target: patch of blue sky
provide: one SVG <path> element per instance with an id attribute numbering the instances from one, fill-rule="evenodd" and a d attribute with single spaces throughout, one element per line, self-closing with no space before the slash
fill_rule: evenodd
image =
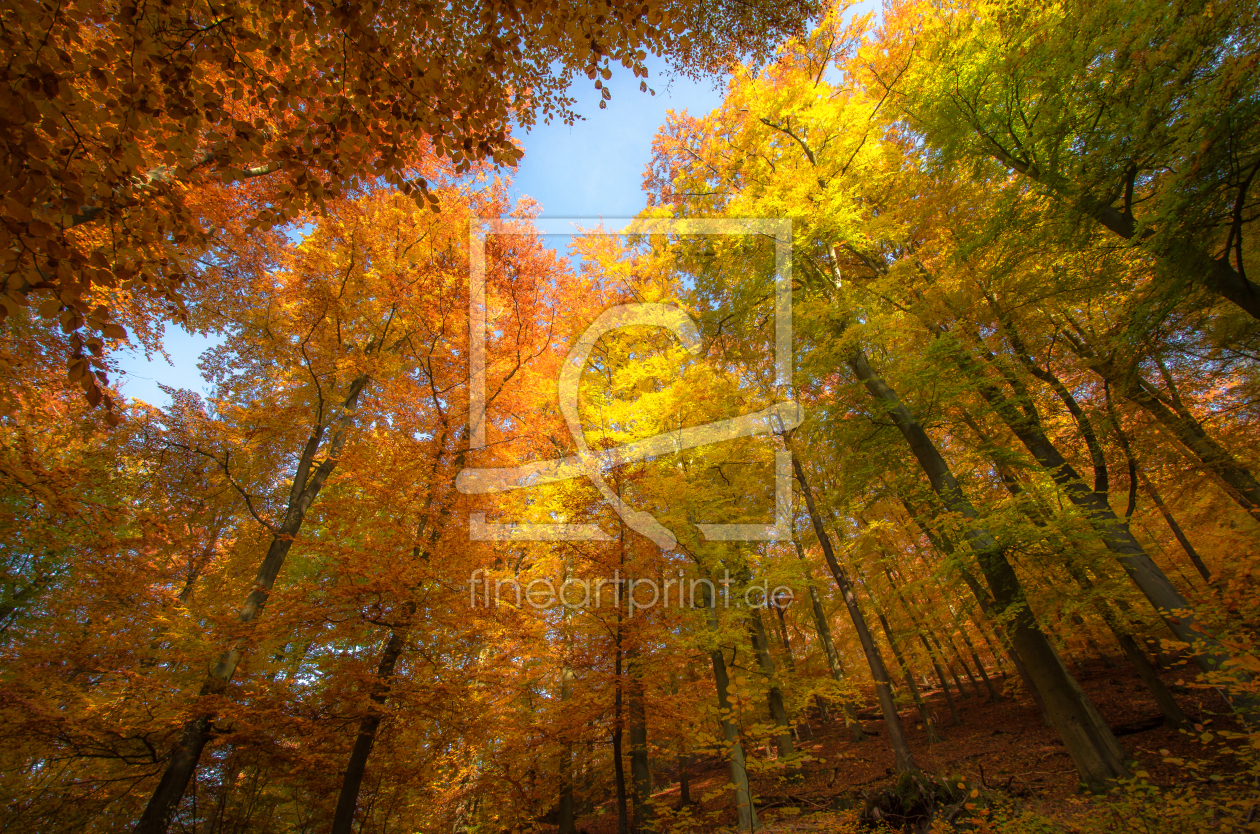
<path id="1" fill-rule="evenodd" d="M 526 150 L 511 187 L 515 197 L 529 196 L 539 203 L 543 218 L 574 218 L 583 229 L 597 225 L 600 218 L 634 217 L 646 204 L 641 177 L 651 157 L 651 140 L 671 109 L 701 115 L 720 105 L 726 81 L 712 78 L 699 81 L 657 74 L 648 81 L 656 95 L 638 91 L 638 79 L 618 65 L 606 85 L 613 96 L 605 110 L 599 108 L 600 93 L 583 77 L 574 82 L 575 110 L 586 117 L 571 126 L 558 122 L 515 131 Z M 170 361 L 158 354 L 146 357 L 140 349 L 126 349 L 119 352 L 120 388 L 125 395 L 160 407 L 171 402 L 158 384 L 208 394 L 209 386 L 196 365 L 204 352 L 222 342 L 218 336 L 191 333 L 174 323 L 166 328 L 163 344 Z M 546 243 L 565 255 L 571 235 L 546 235 Z M 296 226 L 288 235 L 296 244 L 310 229 Z"/>

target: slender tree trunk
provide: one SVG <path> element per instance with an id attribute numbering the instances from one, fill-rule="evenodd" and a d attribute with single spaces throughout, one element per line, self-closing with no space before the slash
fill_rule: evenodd
<path id="1" fill-rule="evenodd" d="M 968 648 L 970 655 L 988 693 L 991 701 L 996 702 L 1004 699 L 993 685 L 970 637 L 967 633 L 965 628 L 960 622 L 958 630 L 965 644 Z"/>
<path id="2" fill-rule="evenodd" d="M 688 773 L 690 755 L 686 733 L 679 735 L 677 746 L 677 761 L 680 792 L 679 809 L 691 804 L 689 771 Z M 670 692 L 676 699 L 680 693 L 680 689 L 677 672 L 670 671 Z M 690 672 L 687 677 L 691 679 Z"/>
<path id="3" fill-rule="evenodd" d="M 631 752 L 631 773 L 633 788 L 633 810 L 632 831 L 637 834 L 650 830 L 652 822 L 650 801 L 651 795 L 651 778 L 648 759 L 646 714 L 639 649 L 634 647 L 627 652 L 628 666 L 628 706 L 629 736 Z"/>
<path id="4" fill-rule="evenodd" d="M 260 616 L 278 575 L 314 501 L 337 464 L 356 411 L 359 397 L 370 378 L 361 375 L 351 383 L 324 460 L 316 466 L 315 459 L 326 432 L 326 425 L 318 425 L 306 443 L 293 478 L 285 514 L 280 526 L 272 529 L 272 539 L 249 592 L 237 616 L 238 622 L 245 625 L 252 623 Z M 170 755 L 162 776 L 134 829 L 134 834 L 165 834 L 197 766 L 208 739 L 213 716 L 200 707 L 200 713 L 186 722 Z M 199 693 L 199 699 L 224 693 L 249 645 L 246 641 L 225 650 L 209 673 Z"/>
<path id="5" fill-rule="evenodd" d="M 815 627 L 825 654 L 832 679 L 841 686 L 845 685 L 844 673 L 820 597 L 806 566 L 807 581 L 809 582 L 808 590 Z M 853 742 L 861 742 L 866 738 L 855 708 L 851 701 L 845 697 L 841 703 L 843 717 Z M 806 563 L 806 557 L 798 539 L 793 535 L 793 543 L 799 559 Z M 821 709 L 826 710 L 825 705 L 820 702 Z"/>
<path id="6" fill-rule="evenodd" d="M 330 834 L 352 834 L 354 817 L 367 763 L 373 748 L 397 663 L 408 641 L 411 625 L 417 611 L 417 603 L 410 598 L 403 606 L 401 622 L 392 626 L 378 666 L 370 698 L 372 705 L 360 721 L 359 731 L 345 770 Z M 431 522 L 431 515 L 438 498 L 437 473 L 449 433 L 444 428 L 434 445 L 435 453 L 429 477 L 430 489 L 418 525 L 412 556 L 413 563 L 427 562 L 429 558 L 428 548 L 440 532 Z M 455 458 L 453 467 L 456 472 L 463 467 L 464 453 L 461 449 Z M 443 506 L 440 513 L 444 517 L 449 511 L 449 506 Z"/>
<path id="7" fill-rule="evenodd" d="M 789 672 L 794 676 L 796 672 L 795 660 L 786 624 L 784 609 L 776 602 L 773 606 L 776 613 L 778 632 L 784 648 L 784 655 Z M 806 708 L 798 717 L 798 722 L 796 726 L 798 736 L 801 741 L 813 741 L 812 729 L 808 719 L 808 712 Z M 820 711 L 820 717 L 824 722 L 828 720 L 825 704 L 821 698 L 816 698 Z"/>
<path id="8" fill-rule="evenodd" d="M 998 542 L 979 521 L 979 514 L 965 497 L 939 450 L 886 382 L 872 368 L 860 349 L 850 356 L 849 365 L 879 406 L 890 415 L 946 508 L 965 519 L 967 536 L 998 608 L 1010 621 L 1010 635 L 1016 652 L 1023 661 L 1036 689 L 1040 692 L 1049 719 L 1059 733 L 1084 783 L 1098 789 L 1113 779 L 1128 775 L 1124 752 L 1083 691 L 1066 669 L 1033 617 L 1016 574 Z"/>
<path id="9" fill-rule="evenodd" d="M 687 750 L 685 741 L 680 741 L 678 759 L 680 792 L 679 809 L 693 803 L 690 794 L 690 782 L 688 769 L 690 756 Z"/>
<path id="10" fill-rule="evenodd" d="M 389 693 L 389 682 L 394 674 L 397 662 L 406 645 L 408 629 L 395 627 L 391 632 L 379 661 L 373 690 L 370 696 L 374 709 L 361 719 L 357 737 L 343 777 L 341 790 L 330 834 L 351 834 L 359 793 L 367 762 L 382 719 L 382 710 Z M 408 617 L 415 615 L 415 602 L 409 602 L 406 611 Z"/>
<path id="11" fill-rule="evenodd" d="M 955 660 L 963 669 L 971 685 L 973 693 L 979 698 L 983 695 L 980 685 L 967 662 L 955 644 L 947 626 L 945 626 L 942 631 Z M 953 667 L 953 662 L 947 662 L 948 667 L 961 693 L 961 686 L 958 676 Z M 933 641 L 938 646 L 938 650 L 944 655 L 944 649 L 940 644 L 938 638 L 933 637 Z"/>
<path id="12" fill-rule="evenodd" d="M 782 693 L 775 679 L 775 668 L 769 649 L 763 620 L 758 608 L 751 608 L 748 615 L 748 628 L 759 669 L 767 684 L 769 713 L 777 728 L 776 744 L 780 758 L 794 756 L 795 751 L 792 737 L 791 724 L 787 714 Z"/>
<path id="13" fill-rule="evenodd" d="M 978 381 L 978 391 L 1073 504 L 1084 512 L 1106 547 L 1114 553 L 1121 566 L 1158 612 L 1178 639 L 1192 646 L 1195 660 L 1203 671 L 1211 672 L 1219 669 L 1230 659 L 1230 655 L 1219 642 L 1203 631 L 1192 614 L 1190 605 L 1132 534 L 1126 521 L 1116 516 L 1104 493 L 1091 488 L 1082 482 L 1077 472 L 1045 435 L 1034 409 L 1030 406 L 1021 410 L 993 386 L 985 382 L 969 356 L 960 350 L 956 354 L 959 367 Z M 1232 698 L 1234 705 L 1243 710 L 1245 719 L 1253 717 L 1260 708 L 1252 697 L 1241 696 Z"/>
<path id="14" fill-rule="evenodd" d="M 916 630 L 918 636 L 936 675 L 946 699 L 951 716 L 952 725 L 957 726 L 962 723 L 953 698 L 949 691 L 945 675 L 927 639 L 922 632 Z"/>
<path id="15" fill-rule="evenodd" d="M 560 756 L 560 777 L 561 787 L 558 805 L 558 834 L 576 834 L 575 817 L 575 803 L 573 769 L 573 752 L 571 742 L 566 737 Z M 565 654 L 561 670 L 560 695 L 562 710 L 572 701 L 574 674 L 572 663 L 574 637 L 572 629 L 572 610 L 567 607 L 562 608 L 563 613 Z M 569 580 L 572 568 L 572 560 L 566 560 L 564 582 Z"/>
<path id="16" fill-rule="evenodd" d="M 1159 511 L 1177 540 L 1190 559 L 1206 583 L 1211 581 L 1211 573 L 1196 550 L 1188 539 L 1153 483 L 1151 483 L 1145 474 L 1139 470 L 1138 476 L 1143 486 Z"/>
<path id="17" fill-rule="evenodd" d="M 930 712 L 919 691 L 913 672 L 899 646 L 888 620 L 879 605 L 873 601 L 873 596 L 868 589 L 868 597 L 872 597 L 872 604 L 881 627 L 916 708 L 924 725 L 925 732 L 929 743 L 937 743 L 941 741 Z M 958 718 L 955 711 L 954 717 Z"/>
<path id="18" fill-rule="evenodd" d="M 868 663 L 894 755 L 897 773 L 919 774 L 920 770 L 911 753 L 898 715 L 886 667 L 846 575 L 836 557 L 829 537 L 824 527 L 798 455 L 793 452 L 792 457 L 795 474 L 805 500 L 808 512 L 828 566 L 841 592 Z"/>
<path id="19" fill-rule="evenodd" d="M 796 670 L 792 647 L 790 641 L 786 625 L 786 620 L 783 608 L 776 603 L 773 607 L 776 613 L 776 617 L 778 628 L 778 632 L 784 651 L 784 656 L 788 670 L 794 674 Z"/>
<path id="20" fill-rule="evenodd" d="M 629 819 L 627 803 L 627 789 L 623 753 L 623 694 L 623 624 L 621 614 L 619 609 L 617 620 L 615 640 L 615 668 L 614 719 L 612 735 L 612 748 L 618 820 L 618 834 L 629 834 Z"/>
<path id="21" fill-rule="evenodd" d="M 561 788 L 558 812 L 558 834 L 575 834 L 575 802 L 573 776 L 573 758 L 571 745 L 566 743 L 561 755 Z M 573 670 L 566 657 L 566 662 L 561 672 L 561 703 L 568 703 L 572 698 Z"/>
<path id="22" fill-rule="evenodd" d="M 950 711 L 953 725 L 957 727 L 961 722 L 954 701 L 948 687 L 945 675 L 938 660 L 948 663 L 940 644 L 933 635 L 931 645 L 929 642 L 927 629 L 916 615 L 914 610 L 898 586 L 889 567 L 885 564 L 883 569 L 893 593 L 924 648 L 939 681 Z M 959 698 L 965 697 L 961 684 L 951 667 L 950 671 L 958 687 Z"/>
<path id="23" fill-rule="evenodd" d="M 728 752 L 730 772 L 736 795 L 737 831 L 750 833 L 760 827 L 753 802 L 746 764 L 745 754 L 738 727 L 732 718 L 734 708 L 730 698 L 730 683 L 721 647 L 717 647 L 710 654 L 713 667 L 719 710 L 719 719 L 723 732 Z M 716 632 L 720 629 L 716 602 L 706 585 L 701 585 L 710 631 Z"/>

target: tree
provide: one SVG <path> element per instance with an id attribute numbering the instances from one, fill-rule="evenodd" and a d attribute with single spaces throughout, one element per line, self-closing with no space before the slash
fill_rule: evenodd
<path id="1" fill-rule="evenodd" d="M 918 3 L 893 4 L 870 74 L 870 85 L 894 105 L 889 109 L 947 158 L 986 169 L 985 160 L 1020 174 L 1025 183 L 1001 184 L 1002 176 L 990 168 L 995 189 L 1048 195 L 1042 209 L 1088 218 L 1112 234 L 1161 259 L 1156 290 L 1165 297 L 1193 286 L 1221 296 L 1253 318 L 1260 318 L 1260 289 L 1246 274 L 1244 255 L 1253 245 L 1244 237 L 1256 215 L 1250 187 L 1257 172 L 1257 99 L 1242 79 L 1260 33 L 1252 9 L 1245 3 L 1169 5 L 1153 3 L 1085 3 L 1016 11 L 996 3 L 963 4 L 925 13 Z"/>
<path id="2" fill-rule="evenodd" d="M 3 183 L 3 316 L 29 305 L 73 332 L 87 326 L 89 346 L 126 336 L 115 318 L 121 299 L 136 295 L 164 305 L 164 318 L 183 318 L 187 285 L 214 279 L 196 259 L 218 236 L 203 204 L 220 192 L 244 190 L 240 206 L 246 233 L 281 225 L 369 184 L 388 183 L 436 206 L 430 159 L 445 159 L 462 174 L 483 161 L 512 166 L 521 154 L 509 135 L 511 122 L 576 118 L 566 91 L 579 73 L 601 86 L 617 63 L 646 78 L 649 51 L 696 71 L 709 71 L 745 54 L 761 54 L 777 35 L 799 29 L 815 7 L 803 0 L 788 4 L 697 3 L 692 0 L 640 3 L 476 3 L 380 2 L 353 7 L 331 2 L 253 6 L 182 2 L 157 6 L 124 2 L 116 6 L 90 0 L 60 5 L 24 0 L 6 9 L 0 29 Z M 69 371 L 96 402 L 102 399 L 91 356 L 75 351 Z"/>

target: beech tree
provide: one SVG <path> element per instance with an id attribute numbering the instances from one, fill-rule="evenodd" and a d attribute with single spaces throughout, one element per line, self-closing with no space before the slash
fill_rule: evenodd
<path id="1" fill-rule="evenodd" d="M 777 37 L 802 27 L 814 8 L 810 3 L 766 4 L 670 2 L 436 5 L 432 3 L 282 4 L 267 7 L 79 2 L 59 5 L 25 0 L 4 10 L 0 38 L 5 70 L 0 94 L 3 152 L 3 316 L 28 305 L 74 332 L 86 326 L 88 347 L 127 335 L 117 316 L 118 296 L 139 295 L 158 301 L 167 319 L 184 318 L 185 286 L 212 279 L 195 259 L 218 235 L 203 203 L 217 192 L 249 185 L 241 222 L 247 232 L 286 223 L 370 183 L 385 182 L 436 206 L 427 159 L 435 153 L 462 173 L 483 162 L 511 166 L 521 154 L 510 136 L 511 122 L 576 118 L 567 89 L 583 73 L 600 89 L 616 63 L 647 79 L 649 52 L 694 71 L 710 71 L 746 54 L 764 54 Z M 95 405 L 104 396 L 92 371 L 97 351 L 74 350 L 70 357 L 71 381 L 82 381 Z"/>
<path id="2" fill-rule="evenodd" d="M 1254 11 L 1238 3 L 1025 8 L 979 1 L 931 7 L 906 0 L 875 19 L 836 5 L 803 32 L 804 4 L 297 7 L 24 5 L 0 12 L 5 53 L 7 312 L 0 330 L 0 804 L 10 827 L 43 831 L 459 832 L 612 829 L 624 834 L 774 827 L 897 824 L 1053 829 L 1036 811 L 1071 793 L 1071 823 L 1084 831 L 1153 824 L 1177 833 L 1254 824 L 1255 740 L 1260 352 L 1245 270 L 1254 245 Z M 566 91 L 584 73 L 601 88 L 618 61 L 643 78 L 652 50 L 691 73 L 730 68 L 723 103 L 710 114 L 672 113 L 654 141 L 641 229 L 579 237 L 566 255 L 549 249 L 500 172 L 519 156 L 507 125 L 576 117 Z M 112 388 L 123 338 L 158 351 L 164 324 L 178 320 L 223 337 L 200 361 L 209 394 L 166 389 L 166 407 L 129 400 Z M 769 234 L 699 234 L 653 219 L 790 219 L 790 270 Z M 1036 807 L 994 787 L 994 761 L 1047 777 Z M 775 368 L 783 276 L 791 278 L 791 379 Z M 1039 767 L 1055 737 L 1072 765 Z"/>

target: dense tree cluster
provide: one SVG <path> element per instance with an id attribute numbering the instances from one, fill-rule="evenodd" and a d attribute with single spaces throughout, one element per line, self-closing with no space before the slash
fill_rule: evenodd
<path id="1" fill-rule="evenodd" d="M 923 766 L 915 738 L 948 739 L 965 699 L 1026 698 L 1060 740 L 1084 789 L 1100 792 L 1144 777 L 1142 755 L 1119 739 L 1075 676 L 1082 655 L 1132 667 L 1166 725 L 1189 730 L 1214 711 L 1239 759 L 1197 821 L 1245 829 L 1255 818 L 1260 512 L 1260 293 L 1245 269 L 1255 255 L 1253 178 L 1260 164 L 1257 11 L 1245 3 L 895 3 L 879 22 L 836 6 L 801 28 L 811 9 L 750 4 L 283 4 L 254 7 L 21 4 L 3 13 L 6 308 L 0 352 L 0 828 L 28 831 L 574 831 L 602 807 L 622 832 L 761 829 L 767 785 L 791 786 L 812 764 L 811 735 L 834 723 L 855 743 L 886 750 L 903 781 L 954 798 Z M 574 72 L 605 80 L 612 61 L 641 73 L 650 50 L 698 73 L 733 64 L 723 105 L 708 115 L 673 114 L 657 135 L 638 232 L 580 237 L 568 260 L 542 245 L 531 203 L 511 204 L 500 168 L 517 160 L 511 120 L 572 117 L 565 92 Z M 213 394 L 172 391 L 165 409 L 123 399 L 108 388 L 113 349 L 128 334 L 151 347 L 176 317 L 224 337 L 201 361 Z M 791 278 L 793 379 L 775 373 L 777 282 Z M 673 221 L 784 218 L 783 235 L 711 233 Z M 695 767 L 718 759 L 730 777 L 704 797 L 689 784 Z M 641 311 L 595 339 L 582 334 L 615 309 Z M 1185 686 L 1169 687 L 1158 666 L 1178 660 Z M 662 782 L 678 784 L 677 802 L 652 800 Z"/>

